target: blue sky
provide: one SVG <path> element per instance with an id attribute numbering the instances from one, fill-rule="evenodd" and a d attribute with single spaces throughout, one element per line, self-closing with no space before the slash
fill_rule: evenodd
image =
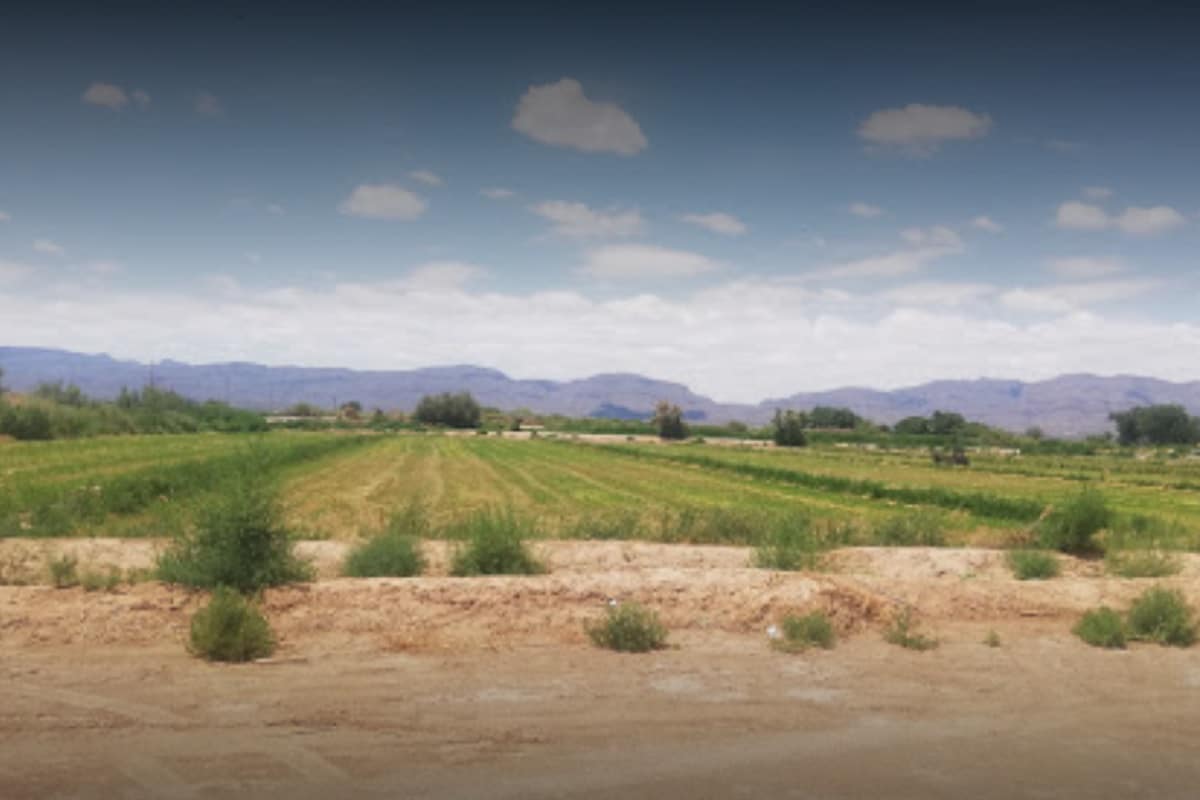
<path id="1" fill-rule="evenodd" d="M 573 15 L 547 8 L 482 12 L 463 6 L 433 16 L 370 6 L 259 5 L 239 15 L 203 7 L 125 6 L 118 12 L 41 5 L 14 12 L 0 36 L 0 341 L 140 357 L 397 368 L 475 362 L 523 377 L 563 378 L 630 370 L 681 381 L 723 400 L 743 400 L 850 384 L 889 387 L 951 377 L 1043 378 L 1070 371 L 1131 372 L 1197 380 L 1200 218 L 1200 54 L 1188 39 L 1196 21 L 1185 9 L 1072 4 L 1034 11 L 987 3 L 957 8 L 861 4 L 839 13 L 648 11 L 649 5 Z"/>

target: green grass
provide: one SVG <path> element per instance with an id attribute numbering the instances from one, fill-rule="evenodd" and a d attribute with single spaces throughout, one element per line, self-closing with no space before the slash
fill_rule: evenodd
<path id="1" fill-rule="evenodd" d="M 609 608 L 604 619 L 585 626 L 585 631 L 596 646 L 621 652 L 642 653 L 667 647 L 668 632 L 655 613 L 635 603 L 623 603 Z"/>
<path id="2" fill-rule="evenodd" d="M 268 622 L 254 604 L 235 591 L 221 586 L 213 594 L 209 603 L 194 614 L 190 623 L 189 651 L 195 655 L 214 661 L 231 662 L 244 662 L 269 656 L 275 651 L 275 639 Z"/>
<path id="3" fill-rule="evenodd" d="M 461 542 L 452 559 L 450 574 L 457 576 L 502 575 L 530 575 L 544 573 L 547 569 L 531 552 L 526 541 L 532 532 L 529 526 L 512 511 L 483 510 L 446 530 L 447 537 Z"/>
<path id="4" fill-rule="evenodd" d="M 1128 631 L 1132 639 L 1153 642 L 1167 646 L 1188 647 L 1195 643 L 1197 638 L 1197 627 L 1193 612 L 1180 591 L 1156 587 L 1147 590 L 1133 602 L 1128 613 Z"/>
<path id="5" fill-rule="evenodd" d="M 918 651 L 925 651 L 935 649 L 939 644 L 937 639 L 928 636 L 916 630 L 916 626 L 909 607 L 905 607 L 901 612 L 895 615 L 884 633 L 884 640 L 889 643 L 907 649 Z"/>
<path id="6" fill-rule="evenodd" d="M 788 519 L 782 520 L 770 530 L 765 539 L 757 547 L 754 554 L 754 565 L 761 568 L 785 571 L 817 570 L 820 566 L 827 549 L 807 517 L 797 515 Z"/>
<path id="7" fill-rule="evenodd" d="M 815 611 L 805 615 L 789 615 L 784 617 L 781 623 L 781 636 L 772 642 L 775 648 L 785 652 L 801 652 L 811 648 L 832 649 L 836 642 L 836 636 L 829 618 L 823 612 Z"/>
<path id="8" fill-rule="evenodd" d="M 410 577 L 419 575 L 425 570 L 426 562 L 420 547 L 420 539 L 429 536 L 430 524 L 423 507 L 414 503 L 392 516 L 386 528 L 351 550 L 346 559 L 343 569 L 344 574 L 351 577 Z"/>
<path id="9" fill-rule="evenodd" d="M 102 591 L 111 592 L 116 590 L 122 582 L 122 573 L 117 567 L 110 567 L 104 571 L 86 570 L 81 574 L 79 581 L 82 588 L 88 592 Z"/>
<path id="10" fill-rule="evenodd" d="M 1053 511 L 1039 524 L 1040 543 L 1045 547 L 1080 556 L 1094 555 L 1104 550 L 1096 541 L 1096 535 L 1112 523 L 1113 515 L 1103 494 L 1092 487 L 1086 487 Z"/>
<path id="11" fill-rule="evenodd" d="M 1089 645 L 1109 649 L 1122 649 L 1126 647 L 1127 636 L 1125 622 L 1119 613 L 1105 605 L 1099 608 L 1087 611 L 1073 628 L 1073 633 Z"/>
<path id="12" fill-rule="evenodd" d="M 883 546 L 899 546 L 910 547 L 914 546 L 941 547 L 946 545 L 945 522 L 941 514 L 924 509 L 892 515 L 879 522 L 871 532 L 872 543 Z"/>
<path id="13" fill-rule="evenodd" d="M 76 558 L 68 555 L 60 555 L 50 560 L 47 566 L 51 583 L 54 587 L 60 589 L 73 587 L 79 584 L 79 578 L 77 568 L 78 562 Z"/>
<path id="14" fill-rule="evenodd" d="M 1053 553 L 1036 550 L 1018 550 L 1009 552 L 1007 559 L 1014 576 L 1019 580 L 1043 580 L 1058 577 L 1062 569 L 1059 560 Z"/>
<path id="15" fill-rule="evenodd" d="M 1172 576 L 1179 573 L 1182 568 L 1182 562 L 1175 554 L 1154 550 L 1136 551 L 1110 552 L 1106 555 L 1105 564 L 1106 572 L 1122 578 L 1156 578 Z"/>

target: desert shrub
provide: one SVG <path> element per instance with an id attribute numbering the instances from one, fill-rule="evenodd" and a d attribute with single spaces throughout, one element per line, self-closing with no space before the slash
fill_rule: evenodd
<path id="1" fill-rule="evenodd" d="M 885 546 L 921 546 L 938 547 L 946 545 L 945 524 L 942 516 L 933 512 L 921 510 L 891 516 L 878 523 L 872 532 L 875 543 Z"/>
<path id="2" fill-rule="evenodd" d="M 586 626 L 585 630 L 593 642 L 598 646 L 621 652 L 641 653 L 666 647 L 667 631 L 654 612 L 635 603 L 625 603 L 609 608 L 604 620 Z"/>
<path id="3" fill-rule="evenodd" d="M 910 608 L 906 607 L 898 614 L 894 618 L 884 634 L 884 639 L 889 643 L 908 649 L 919 651 L 931 650 L 938 646 L 937 639 L 929 637 L 916 631 Z"/>
<path id="4" fill-rule="evenodd" d="M 802 616 L 788 615 L 781 621 L 782 636 L 773 643 L 776 648 L 788 652 L 798 652 L 814 647 L 825 649 L 833 649 L 836 639 L 835 633 L 829 618 L 824 613 L 817 611 Z"/>
<path id="5" fill-rule="evenodd" d="M 69 588 L 79 584 L 79 578 L 77 570 L 77 558 L 64 554 L 50 560 L 47 565 L 52 585 L 56 588 Z"/>
<path id="6" fill-rule="evenodd" d="M 122 579 L 121 571 L 117 568 L 111 566 L 103 572 L 91 570 L 84 571 L 80 578 L 80 584 L 84 590 L 89 592 L 100 591 L 112 592 L 118 588 Z"/>
<path id="7" fill-rule="evenodd" d="M 1043 546 L 1063 552 L 1078 555 L 1093 555 L 1101 549 L 1094 539 L 1095 535 L 1110 525 L 1112 516 L 1103 495 L 1093 488 L 1087 487 L 1049 515 L 1041 522 L 1039 534 Z"/>
<path id="8" fill-rule="evenodd" d="M 1035 550 L 1018 550 L 1008 553 L 1008 563 L 1015 577 L 1019 580 L 1042 580 L 1056 577 L 1060 574 L 1061 568 L 1059 561 L 1052 553 Z"/>
<path id="9" fill-rule="evenodd" d="M 795 516 L 782 522 L 768 532 L 764 541 L 755 549 L 754 564 L 760 568 L 790 571 L 813 570 L 818 567 L 824 552 L 823 544 L 813 530 L 808 519 L 801 516 Z"/>
<path id="10" fill-rule="evenodd" d="M 275 641 L 268 622 L 254 604 L 235 591 L 224 587 L 218 587 L 209 603 L 197 611 L 191 619 L 189 649 L 194 654 L 214 661 L 243 662 L 268 656 L 274 651 Z"/>
<path id="11" fill-rule="evenodd" d="M 986 646 L 993 648 L 997 648 L 1001 646 L 1001 640 L 999 634 L 993 629 L 988 632 L 983 641 Z"/>
<path id="12" fill-rule="evenodd" d="M 1073 629 L 1073 633 L 1085 642 L 1093 646 L 1111 649 L 1124 649 L 1126 645 L 1126 634 L 1125 623 L 1117 612 L 1105 605 L 1099 608 L 1087 611 Z"/>
<path id="13" fill-rule="evenodd" d="M 1154 578 L 1171 576 L 1180 573 L 1182 566 L 1179 558 L 1169 553 L 1155 550 L 1146 551 L 1114 553 L 1110 552 L 1106 558 L 1106 572 L 1125 578 Z"/>
<path id="14" fill-rule="evenodd" d="M 485 510 L 474 514 L 463 521 L 451 526 L 446 533 L 448 538 L 459 539 L 462 543 L 452 559 L 451 574 L 457 576 L 516 574 L 539 574 L 546 571 L 544 566 L 530 551 L 525 541 L 528 536 L 527 526 L 510 511 Z"/>
<path id="15" fill-rule="evenodd" d="M 429 533 L 428 519 L 423 508 L 416 505 L 412 505 L 393 515 L 386 528 L 352 550 L 347 557 L 343 569 L 346 575 L 352 577 L 409 577 L 421 574 L 425 567 L 425 559 L 421 551 L 419 538 Z"/>
<path id="16" fill-rule="evenodd" d="M 179 536 L 158 560 L 157 571 L 161 580 L 201 588 L 229 587 L 242 591 L 254 591 L 265 587 L 312 579 L 313 568 L 294 554 L 292 539 L 285 527 L 275 488 L 253 472 L 254 463 L 245 463 L 221 494 L 200 510 L 194 530 Z"/>
<path id="17" fill-rule="evenodd" d="M 1135 600 L 1128 613 L 1128 628 L 1131 638 L 1155 642 L 1165 645 L 1188 647 L 1196 642 L 1197 630 L 1192 611 L 1181 592 L 1158 587 L 1149 589 Z"/>

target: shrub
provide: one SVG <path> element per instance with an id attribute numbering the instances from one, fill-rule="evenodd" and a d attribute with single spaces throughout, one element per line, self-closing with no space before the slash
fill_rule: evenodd
<path id="1" fill-rule="evenodd" d="M 772 438 L 776 445 L 782 447 L 802 447 L 807 445 L 807 438 L 804 431 L 807 420 L 806 415 L 790 410 L 785 412 L 777 408 L 772 423 Z"/>
<path id="2" fill-rule="evenodd" d="M 790 571 L 813 570 L 819 566 L 824 550 L 820 541 L 813 531 L 807 518 L 799 516 L 795 516 L 780 523 L 769 532 L 765 541 L 755 549 L 754 564 L 760 568 Z"/>
<path id="3" fill-rule="evenodd" d="M 1102 494 L 1089 486 L 1072 498 L 1060 508 L 1053 511 L 1041 523 L 1040 538 L 1043 546 L 1063 552 L 1078 555 L 1093 555 L 1101 549 L 1094 540 L 1094 536 L 1109 525 L 1113 517 Z"/>
<path id="4" fill-rule="evenodd" d="M 1057 558 L 1051 553 L 1034 550 L 1019 550 L 1010 552 L 1008 556 L 1009 566 L 1018 580 L 1039 580 L 1057 577 L 1060 573 L 1061 567 Z"/>
<path id="5" fill-rule="evenodd" d="M 282 514 L 274 488 L 252 472 L 254 465 L 248 462 L 239 469 L 239 473 L 228 485 L 223 495 L 201 510 L 194 530 L 179 537 L 159 558 L 157 568 L 159 577 L 164 581 L 202 588 L 229 587 L 242 591 L 255 591 L 264 587 L 312 579 L 313 568 L 294 554 L 292 540 L 282 521 Z"/>
<path id="6" fill-rule="evenodd" d="M 876 526 L 873 532 L 875 543 L 886 546 L 920 546 L 939 547 L 945 545 L 944 519 L 938 514 L 927 511 L 915 511 L 909 513 L 890 516 Z"/>
<path id="7" fill-rule="evenodd" d="M 48 569 L 52 585 L 58 589 L 68 588 L 78 585 L 77 558 L 63 554 L 53 559 L 48 562 Z"/>
<path id="8" fill-rule="evenodd" d="M 392 516 L 386 529 L 354 548 L 347 557 L 343 570 L 348 577 L 409 577 L 421 574 L 425 567 L 425 560 L 420 548 L 419 537 L 428 534 L 429 524 L 423 508 L 417 505 L 412 505 Z"/>
<path id="9" fill-rule="evenodd" d="M 499 512 L 487 510 L 475 514 L 447 530 L 448 538 L 460 539 L 465 542 L 454 555 L 451 567 L 451 574 L 457 576 L 516 574 L 539 574 L 545 571 L 545 567 L 529 550 L 525 542 L 527 534 L 524 524 L 510 511 Z"/>
<path id="10" fill-rule="evenodd" d="M 84 572 L 80 579 L 80 584 L 86 592 L 102 591 L 112 592 L 117 589 L 121 582 L 122 576 L 118 568 L 110 566 L 104 573 L 90 570 Z"/>
<path id="11" fill-rule="evenodd" d="M 986 646 L 993 648 L 997 648 L 1001 646 L 1001 640 L 999 635 L 994 629 L 989 631 L 983 641 Z"/>
<path id="12" fill-rule="evenodd" d="M 824 613 L 817 611 L 803 616 L 789 615 L 782 620 L 782 637 L 773 643 L 776 648 L 788 652 L 798 652 L 814 647 L 825 649 L 832 649 L 835 643 L 835 633 L 829 619 Z"/>
<path id="13" fill-rule="evenodd" d="M 1181 592 L 1162 588 L 1150 588 L 1134 601 L 1128 613 L 1128 627 L 1131 638 L 1155 642 L 1165 645 L 1187 647 L 1195 643 L 1198 635 L 1192 612 Z"/>
<path id="14" fill-rule="evenodd" d="M 220 586 L 214 593 L 208 605 L 198 610 L 191 618 L 189 651 L 212 661 L 243 662 L 268 656 L 274 651 L 275 641 L 268 622 L 254 605 L 237 592 Z"/>
<path id="15" fill-rule="evenodd" d="M 1093 646 L 1111 649 L 1124 649 L 1126 645 L 1126 632 L 1124 622 L 1116 611 L 1106 606 L 1086 612 L 1073 629 L 1073 633 L 1085 642 Z"/>
<path id="16" fill-rule="evenodd" d="M 1156 578 L 1174 575 L 1181 571 L 1182 565 L 1179 559 L 1171 554 L 1159 551 L 1143 551 L 1131 553 L 1110 553 L 1106 560 L 1106 571 L 1123 578 Z"/>
<path id="17" fill-rule="evenodd" d="M 667 631 L 654 612 L 635 603 L 624 603 L 614 607 L 610 607 L 604 620 L 585 627 L 587 634 L 597 646 L 621 652 L 641 653 L 666 647 Z"/>
<path id="18" fill-rule="evenodd" d="M 931 650 L 938 646 L 938 641 L 934 638 L 928 637 L 915 630 L 910 608 L 906 608 L 894 617 L 890 626 L 885 630 L 884 639 L 889 643 L 908 649 L 919 651 Z"/>

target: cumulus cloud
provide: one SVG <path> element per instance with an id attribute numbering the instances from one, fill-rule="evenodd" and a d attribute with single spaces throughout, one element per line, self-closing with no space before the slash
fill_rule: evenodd
<path id="1" fill-rule="evenodd" d="M 974 218 L 971 222 L 971 226 L 976 229 L 985 231 L 989 233 L 1000 233 L 1004 231 L 1004 226 L 996 222 L 987 216 L 982 215 Z"/>
<path id="2" fill-rule="evenodd" d="M 1067 257 L 1051 260 L 1046 264 L 1052 272 L 1061 277 L 1074 280 L 1092 279 L 1107 276 L 1123 270 L 1123 265 L 1118 259 L 1103 257 Z"/>
<path id="3" fill-rule="evenodd" d="M 481 195 L 488 198 L 497 200 L 510 198 L 514 196 L 515 192 L 509 189 L 501 187 L 486 187 L 480 190 Z"/>
<path id="4" fill-rule="evenodd" d="M 35 251 L 41 254 L 59 257 L 64 256 L 66 252 L 62 246 L 51 240 L 45 239 L 36 239 L 32 246 Z"/>
<path id="5" fill-rule="evenodd" d="M 1090 186 L 1083 188 L 1082 192 L 1085 197 L 1092 200 L 1103 200 L 1111 197 L 1114 193 L 1111 188 L 1100 186 Z"/>
<path id="6" fill-rule="evenodd" d="M 422 169 L 410 172 L 410 175 L 413 179 L 431 186 L 441 186 L 444 182 L 440 176 L 429 170 Z"/>
<path id="7" fill-rule="evenodd" d="M 356 187 L 348 197 L 340 204 L 339 209 L 342 214 L 374 219 L 384 219 L 410 221 L 417 219 L 426 211 L 427 205 L 423 198 L 410 191 L 399 186 L 388 184 L 364 184 Z"/>
<path id="8" fill-rule="evenodd" d="M 744 234 L 748 229 L 745 223 L 731 214 L 720 212 L 712 212 L 710 213 L 691 213 L 682 215 L 678 218 L 684 222 L 701 227 L 718 234 L 737 236 Z"/>
<path id="9" fill-rule="evenodd" d="M 511 125 L 514 129 L 541 143 L 593 153 L 606 152 L 629 156 L 634 155 L 646 148 L 648 143 L 639 125 L 630 115 L 615 104 L 604 102 L 595 102 L 587 98 L 580 83 L 574 79 L 564 78 L 555 83 L 531 86 L 520 99 Z"/>
<path id="10" fill-rule="evenodd" d="M 893 304 L 903 306 L 927 306 L 956 307 L 980 301 L 996 293 L 996 287 L 990 284 L 966 282 L 919 282 L 883 291 L 877 297 Z"/>
<path id="11" fill-rule="evenodd" d="M 641 233 L 643 222 L 640 214 L 637 210 L 617 211 L 597 211 L 580 202 L 549 201 L 535 205 L 531 209 L 534 213 L 554 223 L 553 232 L 557 235 L 574 238 L 627 237 Z"/>
<path id="12" fill-rule="evenodd" d="M 720 264 L 700 254 L 652 245 L 628 244 L 605 246 L 588 252 L 584 263 L 577 271 L 594 278 L 613 279 L 651 279 L 692 277 L 720 269 Z"/>
<path id="13" fill-rule="evenodd" d="M 945 226 L 933 226 L 928 228 L 911 228 L 901 231 L 901 238 L 909 246 L 880 255 L 844 262 L 809 273 L 808 277 L 822 279 L 894 278 L 920 272 L 929 262 L 962 252 L 963 248 L 962 240 L 956 232 Z"/>
<path id="14" fill-rule="evenodd" d="M 1081 310 L 1091 306 L 1122 300 L 1151 291 L 1159 286 L 1159 282 L 1151 279 L 1098 281 L 1063 284 L 1033 288 L 1017 288 L 1003 292 L 999 298 L 1001 305 L 1016 311 L 1047 314 L 1061 314 Z"/>
<path id="15" fill-rule="evenodd" d="M 81 96 L 82 101 L 87 104 L 107 108 L 118 112 L 130 103 L 129 97 L 125 90 L 119 86 L 112 84 L 100 82 L 96 82 L 88 86 Z"/>
<path id="16" fill-rule="evenodd" d="M 218 117 L 224 115 L 224 109 L 220 99 L 209 91 L 200 91 L 195 97 L 193 105 L 194 111 L 201 116 L 212 117 Z"/>
<path id="17" fill-rule="evenodd" d="M 883 209 L 877 206 L 862 202 L 854 202 L 848 208 L 849 212 L 854 215 L 864 218 L 872 218 L 880 216 L 883 212 Z"/>
<path id="18" fill-rule="evenodd" d="M 461 288 L 487 274 L 487 270 L 483 267 L 468 262 L 452 261 L 433 261 L 420 265 L 409 271 L 397 285 L 410 290 L 437 290 Z"/>
<path id="19" fill-rule="evenodd" d="M 913 103 L 901 108 L 885 109 L 874 112 L 859 125 L 858 136 L 874 146 L 899 149 L 914 155 L 930 156 L 944 143 L 949 141 L 976 139 L 987 135 L 993 125 L 989 115 L 978 113 L 956 106 L 938 106 Z"/>
<path id="20" fill-rule="evenodd" d="M 402 281 L 359 284 L 288 285 L 251 292 L 228 279 L 223 291 L 157 291 L 104 287 L 52 289 L 39 282 L 20 292 L 0 292 L 0 319 L 6 320 L 6 344 L 78 348 L 80 342 L 122 358 L 157 359 L 165 356 L 195 362 L 238 360 L 387 369 L 470 362 L 496 367 L 518 377 L 568 379 L 604 372 L 631 371 L 682 382 L 717 399 L 755 401 L 799 391 L 865 384 L 889 388 L 940 378 L 1011 377 L 1040 379 L 1068 372 L 1139 373 L 1177 380 L 1200 380 L 1200 362 L 1187 356 L 1200 350 L 1200 324 L 1113 319 L 1077 309 L 1015 321 L 975 307 L 962 311 L 944 307 L 881 309 L 865 314 L 846 293 L 815 292 L 784 283 L 740 281 L 673 298 L 639 291 L 600 301 L 574 291 L 472 292 L 459 285 L 417 291 Z"/>
<path id="21" fill-rule="evenodd" d="M 1128 207 L 1121 214 L 1111 215 L 1101 207 L 1076 201 L 1070 201 L 1060 205 L 1057 211 L 1055 221 L 1058 227 L 1066 229 L 1096 231 L 1114 228 L 1132 235 L 1156 235 L 1185 224 L 1185 217 L 1175 209 L 1164 205 L 1149 207 Z"/>

